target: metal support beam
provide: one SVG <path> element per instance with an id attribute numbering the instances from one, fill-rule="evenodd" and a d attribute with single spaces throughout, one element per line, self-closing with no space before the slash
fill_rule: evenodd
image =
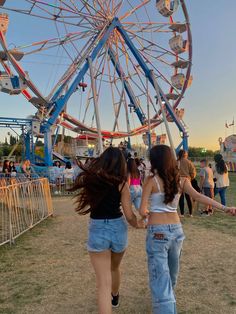
<path id="1" fill-rule="evenodd" d="M 27 160 L 31 160 L 31 146 L 30 135 L 28 131 L 25 135 L 25 156 Z"/>
<path id="2" fill-rule="evenodd" d="M 43 129 L 48 128 L 55 123 L 57 119 L 61 112 L 64 108 L 69 99 L 76 90 L 81 80 L 82 80 L 89 69 L 89 66 L 88 59 L 70 86 L 68 90 L 65 94 L 65 95 L 60 98 L 56 101 L 55 102 L 55 106 L 53 110 L 53 112 L 51 116 L 45 125 Z M 108 27 L 106 32 L 92 52 L 90 57 L 92 62 L 96 58 L 103 47 L 107 41 L 112 31 L 113 31 L 117 24 L 118 20 L 116 17 Z"/>
<path id="3" fill-rule="evenodd" d="M 188 151 L 189 148 L 188 143 L 188 135 L 185 131 L 185 133 L 183 133 L 183 149 L 186 151 Z"/>
<path id="4" fill-rule="evenodd" d="M 94 105 L 95 113 L 96 124 L 98 133 L 98 141 L 99 155 L 102 154 L 103 150 L 103 145 L 101 128 L 99 111 L 98 107 L 97 94 L 95 82 L 93 70 L 93 67 L 91 58 L 88 58 L 87 61 L 89 65 L 90 74 L 91 84 L 93 96 Z"/>
<path id="5" fill-rule="evenodd" d="M 117 24 L 117 28 L 127 45 L 137 61 L 147 77 L 154 88 L 155 90 L 155 85 L 151 72 L 143 58 L 129 37 L 127 33 L 124 29 L 121 23 L 118 20 Z M 186 133 L 186 131 L 183 125 L 180 120 L 177 116 L 175 112 L 175 111 L 170 104 L 161 88 L 159 87 L 159 93 L 164 101 L 168 112 L 173 119 L 177 126 L 181 132 Z"/>
<path id="6" fill-rule="evenodd" d="M 137 99 L 128 81 L 126 80 L 124 71 L 123 70 L 119 62 L 116 58 L 113 50 L 111 49 L 113 48 L 109 48 L 108 51 L 108 53 L 111 59 L 112 63 L 115 68 L 118 75 L 121 79 L 121 80 L 124 84 L 124 87 L 127 94 L 129 98 L 131 103 L 134 107 L 133 107 L 142 125 L 144 124 L 145 118 L 144 114 L 141 110 L 139 105 L 138 104 Z"/>
<path id="7" fill-rule="evenodd" d="M 44 133 L 44 157 L 45 165 L 48 166 L 52 166 L 53 164 L 52 147 L 52 140 L 51 135 L 51 131 L 50 129 L 45 132 Z"/>
<path id="8" fill-rule="evenodd" d="M 169 125 L 166 116 L 166 112 L 163 105 L 161 96 L 158 83 L 157 82 L 154 76 L 154 75 L 153 71 L 150 71 L 151 76 L 153 81 L 155 90 L 157 95 L 157 101 L 161 110 L 163 119 L 167 133 L 170 145 L 172 149 L 175 156 L 176 158 L 176 154 L 174 145 L 173 141 L 169 127 Z"/>
<path id="9" fill-rule="evenodd" d="M 147 107 L 148 123 L 148 130 L 147 134 L 148 138 L 148 148 L 150 152 L 150 150 L 152 145 L 151 140 L 151 134 L 150 119 L 150 106 L 149 91 L 149 87 L 148 85 L 149 81 L 147 77 L 146 80 L 146 85 L 147 101 Z"/>

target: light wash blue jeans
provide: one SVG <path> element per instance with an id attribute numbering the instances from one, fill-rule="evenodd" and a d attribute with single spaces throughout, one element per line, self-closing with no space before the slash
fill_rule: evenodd
<path id="1" fill-rule="evenodd" d="M 176 284 L 179 271 L 179 263 L 182 246 L 184 238 L 185 238 L 181 224 L 171 224 L 169 225 L 150 225 L 147 227 L 146 248 L 148 260 L 149 279 L 149 283 L 151 291 L 153 311 L 154 314 L 177 314 L 174 290 Z"/>
<path id="2" fill-rule="evenodd" d="M 220 188 L 215 188 L 214 194 L 215 196 L 219 193 L 221 201 L 221 204 L 225 206 L 226 206 L 226 191 L 227 187 L 222 187 Z"/>
<path id="3" fill-rule="evenodd" d="M 142 195 L 142 187 L 139 185 L 130 185 L 130 190 L 131 200 L 134 205 L 136 210 L 138 210 L 140 208 Z"/>

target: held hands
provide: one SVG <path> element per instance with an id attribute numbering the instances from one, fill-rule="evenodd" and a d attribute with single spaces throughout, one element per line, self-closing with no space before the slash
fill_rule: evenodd
<path id="1" fill-rule="evenodd" d="M 137 221 L 137 227 L 135 228 L 140 229 L 145 229 L 146 226 L 144 220 L 142 219 L 138 220 Z"/>
<path id="2" fill-rule="evenodd" d="M 223 208 L 222 208 L 224 212 L 229 214 L 233 216 L 236 216 L 236 207 L 229 207 L 223 206 Z"/>

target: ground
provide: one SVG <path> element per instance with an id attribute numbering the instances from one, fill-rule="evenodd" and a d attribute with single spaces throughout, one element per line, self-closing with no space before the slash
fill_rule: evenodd
<path id="1" fill-rule="evenodd" d="M 95 279 L 86 250 L 87 226 L 88 217 L 80 217 L 73 211 L 73 200 L 67 198 L 54 198 L 55 215 L 18 239 L 13 247 L 5 246 L 0 248 L 0 313 L 11 314 L 45 313 L 50 314 L 79 314 L 96 313 Z M 184 218 L 183 223 L 186 236 L 181 262 L 181 270 L 176 293 L 177 293 L 178 314 L 236 314 L 236 270 L 235 266 L 236 246 L 236 218 L 228 217 L 220 212 L 211 217 L 200 218 L 196 213 L 194 218 Z M 119 309 L 113 311 L 118 314 L 134 313 L 146 314 L 151 313 L 150 298 L 147 276 L 145 249 L 145 230 L 137 230 L 129 228 L 129 247 L 123 261 L 122 268 L 121 304 Z M 229 203 L 235 203 L 236 177 L 231 177 L 231 190 L 228 191 Z"/>

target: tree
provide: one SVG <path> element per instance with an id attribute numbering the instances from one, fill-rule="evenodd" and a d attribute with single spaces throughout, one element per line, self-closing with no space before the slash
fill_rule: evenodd
<path id="1" fill-rule="evenodd" d="M 207 150 L 206 148 L 200 147 L 189 147 L 188 154 L 190 158 L 200 157 L 204 158 L 205 157 L 213 157 L 218 151 Z"/>
<path id="2" fill-rule="evenodd" d="M 12 145 L 12 146 L 16 144 L 17 142 L 17 138 L 11 135 L 10 136 L 10 145 Z"/>

